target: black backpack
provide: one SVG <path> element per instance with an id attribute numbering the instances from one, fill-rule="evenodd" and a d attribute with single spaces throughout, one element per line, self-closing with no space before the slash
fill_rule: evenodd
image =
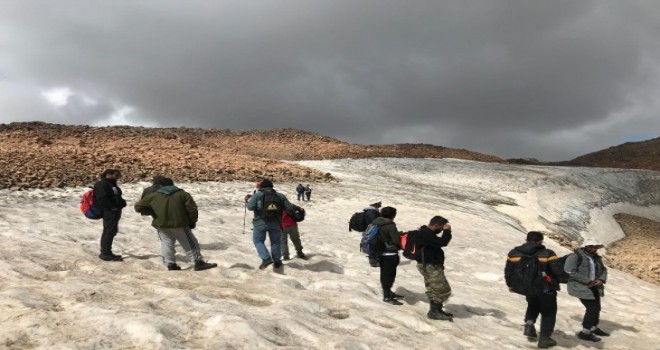
<path id="1" fill-rule="evenodd" d="M 270 189 L 266 191 L 262 190 L 263 196 L 258 206 L 260 215 L 263 218 L 275 218 L 281 221 L 281 217 L 284 206 L 281 199 L 277 194 L 275 190 Z"/>
<path id="2" fill-rule="evenodd" d="M 352 215 L 349 221 L 349 232 L 352 231 L 357 231 L 364 232 L 367 228 L 366 218 L 365 215 L 366 211 L 360 211 L 362 212 L 357 212 Z"/>
<path id="3" fill-rule="evenodd" d="M 514 292 L 528 296 L 536 296 L 539 292 L 543 290 L 543 281 L 541 265 L 536 255 L 527 255 L 523 254 L 519 262 L 514 264 L 513 273 L 511 277 L 511 286 Z"/>
<path id="4" fill-rule="evenodd" d="M 576 251 L 572 252 L 559 258 L 557 262 L 562 268 L 563 272 L 560 276 L 556 276 L 559 283 L 567 283 L 570 278 L 570 275 L 566 272 L 565 268 L 565 264 L 567 259 L 570 255 L 575 254 L 577 255 L 577 266 L 580 266 L 582 262 L 582 255 L 580 254 Z"/>
<path id="5" fill-rule="evenodd" d="M 294 210 L 288 211 L 287 210 L 287 214 L 296 222 L 300 222 L 304 220 L 305 218 L 305 209 L 294 204 L 292 204 Z"/>

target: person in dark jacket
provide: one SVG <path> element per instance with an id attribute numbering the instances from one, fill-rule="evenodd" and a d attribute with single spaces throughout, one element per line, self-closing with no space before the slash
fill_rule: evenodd
<path id="1" fill-rule="evenodd" d="M 579 298 L 586 310 L 582 322 L 583 330 L 577 334 L 578 338 L 585 340 L 597 342 L 602 339 L 596 336 L 609 336 L 609 334 L 601 330 L 598 326 L 601 307 L 601 298 L 604 297 L 604 285 L 607 280 L 607 269 L 603 263 L 602 258 L 597 254 L 597 250 L 603 247 L 603 244 L 594 239 L 585 239 L 575 254 L 569 255 L 565 263 L 564 269 L 570 276 L 567 286 L 569 295 Z M 582 259 L 579 259 L 576 254 L 580 254 Z"/>
<path id="2" fill-rule="evenodd" d="M 382 203 L 380 199 L 374 199 L 368 206 L 363 209 L 364 213 L 365 223 L 368 231 L 368 226 L 377 218 L 382 216 L 380 210 Z M 373 267 L 379 267 L 379 257 L 372 256 L 368 256 L 369 264 Z M 365 233 L 363 231 L 363 236 Z"/>
<path id="3" fill-rule="evenodd" d="M 383 244 L 383 253 L 379 256 L 380 277 L 380 281 L 383 292 L 383 301 L 393 305 L 403 305 L 398 299 L 403 299 L 403 296 L 394 293 L 391 289 L 396 279 L 397 267 L 400 261 L 398 250 L 400 250 L 400 234 L 393 220 L 397 213 L 395 208 L 391 207 L 384 207 L 381 211 L 382 216 L 375 218 L 371 224 L 379 227 L 378 233 L 379 239 Z"/>
<path id="4" fill-rule="evenodd" d="M 302 199 L 304 202 L 305 196 L 305 186 L 301 185 L 303 184 L 298 184 L 297 188 L 296 186 L 297 200 L 299 201 Z"/>
<path id="5" fill-rule="evenodd" d="M 538 338 L 538 348 L 548 348 L 558 344 L 551 337 L 554 331 L 557 309 L 557 293 L 560 289 L 557 277 L 563 274 L 563 267 L 559 264 L 557 256 L 554 251 L 548 249 L 542 244 L 544 237 L 541 232 L 529 231 L 526 238 L 526 243 L 511 250 L 508 255 L 504 273 L 506 283 L 510 292 L 520 292 L 514 290 L 513 277 L 516 267 L 526 256 L 536 257 L 540 263 L 542 278 L 534 295 L 526 295 L 527 307 L 524 319 L 525 324 L 523 334 L 531 340 Z M 541 317 L 540 336 L 536 333 L 535 322 L 540 313 Z"/>
<path id="6" fill-rule="evenodd" d="M 310 184 L 307 184 L 304 189 L 304 193 L 307 200 L 308 201 L 312 200 L 311 199 L 312 188 L 311 188 Z"/>
<path id="7" fill-rule="evenodd" d="M 175 244 L 177 240 L 190 259 L 194 264 L 194 270 L 199 271 L 209 269 L 217 266 L 217 264 L 205 262 L 201 254 L 199 244 L 191 229 L 196 227 L 198 216 L 198 207 L 190 194 L 175 186 L 172 180 L 168 178 L 161 178 L 160 183 L 161 187 L 144 197 L 134 205 L 135 211 L 141 213 L 150 213 L 153 217 L 152 226 L 156 228 L 161 242 L 161 252 L 163 260 L 169 270 L 181 270 L 180 266 L 176 264 L 175 253 Z"/>
<path id="8" fill-rule="evenodd" d="M 287 210 L 292 211 L 293 207 L 284 194 L 275 191 L 271 180 L 265 179 L 257 186 L 258 190 L 252 195 L 245 195 L 246 209 L 254 212 L 253 225 L 253 242 L 258 254 L 262 261 L 258 269 L 264 269 L 272 263 L 275 269 L 282 267 L 281 238 L 282 233 L 281 218 L 281 212 L 271 217 L 263 215 L 264 205 L 264 200 L 266 196 L 270 197 L 273 193 L 277 196 L 280 206 L 280 210 Z M 266 234 L 270 238 L 271 252 L 269 252 L 265 245 Z"/>
<path id="9" fill-rule="evenodd" d="M 446 278 L 444 271 L 444 267 L 445 257 L 442 248 L 447 246 L 452 239 L 451 226 L 445 218 L 441 216 L 434 216 L 427 226 L 423 226 L 417 231 L 409 232 L 409 237 L 414 236 L 415 245 L 422 251 L 417 256 L 417 268 L 423 277 L 430 306 L 427 315 L 430 319 L 453 321 L 453 314 L 443 310 L 443 305 L 449 298 L 452 292 L 451 287 Z M 437 234 L 443 233 L 440 237 Z"/>
<path id="10" fill-rule="evenodd" d="M 126 206 L 126 202 L 122 197 L 122 192 L 117 184 L 117 180 L 121 177 L 121 172 L 116 169 L 106 169 L 100 176 L 101 180 L 94 184 L 94 211 L 102 213 L 103 225 L 103 229 L 100 242 L 100 251 L 99 258 L 105 261 L 123 261 L 122 255 L 117 255 L 112 252 L 112 246 L 114 238 L 118 232 L 118 224 L 121 217 L 122 209 Z"/>

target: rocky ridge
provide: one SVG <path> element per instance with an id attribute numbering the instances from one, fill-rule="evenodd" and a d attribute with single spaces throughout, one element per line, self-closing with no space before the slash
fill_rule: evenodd
<path id="1" fill-rule="evenodd" d="M 226 129 L 175 128 L 152 128 L 123 126 L 101 127 L 62 125 L 37 122 L 0 124 L 0 189 L 8 188 L 14 190 L 88 185 L 96 180 L 100 172 L 107 168 L 117 168 L 123 172 L 123 181 L 147 181 L 157 174 L 166 174 L 181 182 L 251 180 L 258 176 L 270 177 L 278 181 L 318 182 L 333 180 L 332 175 L 285 161 L 351 158 L 392 157 L 429 158 L 455 158 L 491 162 L 504 162 L 499 158 L 470 151 L 423 144 L 367 145 L 350 144 L 333 138 L 294 129 L 279 129 L 260 131 L 233 131 Z"/>

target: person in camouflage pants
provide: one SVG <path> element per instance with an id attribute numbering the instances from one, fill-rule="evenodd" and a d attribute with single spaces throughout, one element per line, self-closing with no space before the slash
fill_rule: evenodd
<path id="1" fill-rule="evenodd" d="M 444 269 L 444 262 L 445 258 L 442 248 L 448 245 L 452 237 L 451 228 L 447 220 L 441 216 L 434 216 L 430 221 L 429 226 L 422 226 L 419 230 L 414 233 L 414 237 L 415 245 L 422 251 L 417 253 L 417 267 L 424 279 L 426 290 L 426 294 L 429 300 L 430 308 L 427 316 L 432 319 L 453 321 L 453 314 L 443 311 L 443 304 L 447 301 L 451 294 L 451 288 L 445 276 Z M 438 236 L 441 232 L 442 236 Z"/>

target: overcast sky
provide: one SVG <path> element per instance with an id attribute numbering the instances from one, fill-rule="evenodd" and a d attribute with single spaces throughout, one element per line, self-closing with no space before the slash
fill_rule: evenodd
<path id="1" fill-rule="evenodd" d="M 423 1 L 293 0 L 215 1 L 54 1 L 2 0 L 0 7 L 0 123 L 35 120 L 66 124 L 212 127 L 239 130 L 292 127 L 331 136 L 353 143 L 428 143 L 455 148 L 462 148 L 507 158 L 536 158 L 542 160 L 564 160 L 629 141 L 638 141 L 660 136 L 660 1 L 491 0 Z"/>

